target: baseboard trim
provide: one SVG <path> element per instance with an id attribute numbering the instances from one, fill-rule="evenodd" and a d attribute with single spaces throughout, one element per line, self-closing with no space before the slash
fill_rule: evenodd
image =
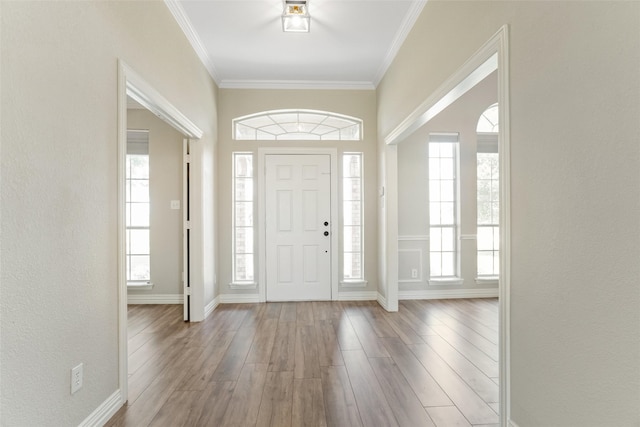
<path id="1" fill-rule="evenodd" d="M 403 291 L 398 291 L 398 299 L 401 300 L 428 299 L 443 299 L 466 298 L 495 298 L 499 296 L 499 291 L 496 287 L 491 289 L 461 289 L 427 290 Z"/>
<path id="2" fill-rule="evenodd" d="M 510 420 L 508 421 L 509 427 L 519 427 L 514 421 Z"/>
<path id="3" fill-rule="evenodd" d="M 127 294 L 127 303 L 130 304 L 184 304 L 184 299 L 183 295 L 179 294 Z"/>
<path id="4" fill-rule="evenodd" d="M 388 307 L 388 303 L 387 298 L 383 295 L 379 293 L 377 293 L 377 297 L 376 299 L 379 304 L 387 311 L 389 311 Z"/>
<path id="5" fill-rule="evenodd" d="M 220 303 L 220 299 L 219 297 L 215 297 L 210 303 L 205 306 L 204 320 L 205 319 L 215 310 L 215 309 Z"/>
<path id="6" fill-rule="evenodd" d="M 121 391 L 118 389 L 99 406 L 83 421 L 79 425 L 79 427 L 103 427 L 108 421 L 125 403 L 121 395 Z"/>
<path id="7" fill-rule="evenodd" d="M 377 291 L 355 291 L 351 292 L 339 292 L 337 301 L 365 301 L 376 300 L 377 295 Z"/>
<path id="8" fill-rule="evenodd" d="M 222 294 L 218 296 L 219 300 L 219 304 L 228 303 L 256 303 L 260 302 L 258 294 Z"/>

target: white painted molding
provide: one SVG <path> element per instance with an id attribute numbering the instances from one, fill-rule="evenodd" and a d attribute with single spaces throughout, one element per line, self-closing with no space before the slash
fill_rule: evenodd
<path id="1" fill-rule="evenodd" d="M 498 47 L 506 32 L 505 27 L 503 27 L 454 73 L 393 130 L 383 139 L 386 145 L 396 144 L 403 140 L 449 106 L 469 90 L 498 68 Z"/>
<path id="2" fill-rule="evenodd" d="M 219 296 L 214 298 L 211 302 L 206 305 L 205 308 L 204 319 L 206 319 L 209 315 L 213 313 L 213 311 L 217 308 L 220 303 L 220 299 Z"/>
<path id="3" fill-rule="evenodd" d="M 288 89 L 301 90 L 375 90 L 375 86 L 373 82 L 363 81 L 332 81 L 280 80 L 227 80 L 220 81 L 219 86 L 222 89 L 271 89 L 286 90 Z"/>
<path id="4" fill-rule="evenodd" d="M 386 55 L 375 76 L 374 81 L 374 85 L 377 87 L 391 65 L 397 54 L 426 4 L 426 0 L 413 0 L 408 11 L 403 20 Z"/>
<path id="5" fill-rule="evenodd" d="M 184 304 L 184 298 L 183 294 L 127 294 L 127 304 Z"/>
<path id="6" fill-rule="evenodd" d="M 453 278 L 451 279 L 432 279 L 428 280 L 428 284 L 431 286 L 460 286 L 464 284 L 464 279 L 460 278 Z"/>
<path id="7" fill-rule="evenodd" d="M 219 80 L 218 79 L 216 70 L 212 60 L 209 56 L 208 52 L 201 40 L 194 29 L 190 20 L 187 16 L 184 10 L 177 0 L 165 0 L 165 4 L 168 8 L 185 35 L 200 60 L 207 70 L 214 81 L 218 84 Z"/>
<path id="8" fill-rule="evenodd" d="M 391 310 L 390 310 L 387 298 L 383 295 L 379 293 L 377 293 L 377 302 L 379 303 L 382 308 L 389 312 L 393 311 Z"/>
<path id="9" fill-rule="evenodd" d="M 426 290 L 404 291 L 399 291 L 399 299 L 402 300 L 443 299 L 466 298 L 494 298 L 498 297 L 499 293 L 497 288 L 493 289 L 464 289 Z"/>
<path id="10" fill-rule="evenodd" d="M 375 301 L 378 295 L 377 291 L 351 291 L 349 292 L 339 292 L 338 297 L 338 301 Z"/>
<path id="11" fill-rule="evenodd" d="M 473 234 L 469 234 L 467 235 L 461 235 L 459 236 L 459 240 L 477 240 L 477 235 Z"/>
<path id="12" fill-rule="evenodd" d="M 509 420 L 508 423 L 509 423 L 509 427 L 519 427 L 513 420 Z"/>
<path id="13" fill-rule="evenodd" d="M 257 294 L 220 294 L 218 298 L 220 304 L 231 303 L 254 303 L 265 302 L 260 300 L 260 296 Z"/>
<path id="14" fill-rule="evenodd" d="M 400 235 L 402 236 L 398 236 L 398 241 L 429 241 L 430 236 L 428 235 Z"/>
<path id="15" fill-rule="evenodd" d="M 80 423 L 78 427 L 103 427 L 113 415 L 126 403 L 122 397 L 121 390 L 117 390 L 101 404 L 84 420 Z"/>

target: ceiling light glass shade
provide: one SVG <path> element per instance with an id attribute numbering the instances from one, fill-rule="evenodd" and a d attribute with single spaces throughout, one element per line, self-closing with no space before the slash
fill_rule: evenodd
<path id="1" fill-rule="evenodd" d="M 305 0 L 284 0 L 284 8 L 282 16 L 283 32 L 309 32 L 310 28 L 310 16 L 308 12 L 308 2 Z"/>

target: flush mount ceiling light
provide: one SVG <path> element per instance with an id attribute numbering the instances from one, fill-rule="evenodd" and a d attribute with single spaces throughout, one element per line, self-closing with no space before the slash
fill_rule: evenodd
<path id="1" fill-rule="evenodd" d="M 309 32 L 310 28 L 310 16 L 308 10 L 308 0 L 284 0 L 284 8 L 282 16 L 282 24 L 284 32 Z"/>

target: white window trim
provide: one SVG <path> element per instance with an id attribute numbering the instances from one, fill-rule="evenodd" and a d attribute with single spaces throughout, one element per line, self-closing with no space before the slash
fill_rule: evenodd
<path id="1" fill-rule="evenodd" d="M 454 191 L 455 195 L 454 206 L 454 212 L 455 224 L 449 225 L 440 225 L 439 228 L 453 228 L 455 233 L 454 238 L 455 245 L 454 254 L 455 263 L 453 276 L 431 276 L 431 265 L 429 262 L 429 277 L 428 281 L 429 285 L 462 285 L 464 282 L 461 276 L 461 246 L 458 242 L 461 240 L 460 227 L 460 166 L 460 152 L 459 133 L 434 132 L 429 134 L 429 140 L 428 144 L 444 142 L 455 143 L 455 167 L 454 176 L 455 186 Z M 428 228 L 432 227 L 430 219 Z M 431 252 L 429 247 L 429 261 Z M 431 202 L 430 195 L 429 202 Z"/>
<path id="2" fill-rule="evenodd" d="M 235 140 L 252 140 L 287 141 L 293 138 L 278 138 L 283 135 L 295 134 L 301 137 L 293 140 L 333 141 L 360 141 L 364 139 L 363 131 L 364 133 L 363 120 L 358 118 L 337 113 L 325 111 L 304 109 L 286 109 L 284 110 L 275 110 L 265 111 L 235 118 L 232 121 L 232 138 Z M 320 115 L 326 116 L 324 120 L 334 118 L 339 119 L 351 124 L 342 128 L 338 128 L 330 125 L 319 123 L 316 125 L 334 128 L 331 132 L 319 133 L 313 133 L 313 130 L 310 131 L 290 132 L 281 126 L 281 122 L 274 121 L 270 116 L 287 115 L 293 115 L 307 114 Z M 268 132 L 263 129 L 266 126 L 256 127 L 247 125 L 241 122 L 260 117 L 267 117 L 273 122 L 266 127 L 279 127 L 283 131 L 277 134 Z M 330 138 L 323 138 L 323 136 L 337 131 L 340 135 L 342 129 L 353 127 L 358 126 L 358 138 Z M 238 138 L 237 127 L 239 124 L 255 130 L 255 137 L 251 138 Z M 259 132 L 273 136 L 268 138 L 259 138 Z"/>
<path id="3" fill-rule="evenodd" d="M 231 241 L 232 263 L 232 280 L 229 286 L 232 289 L 257 289 L 257 282 L 255 281 L 256 271 L 256 244 L 255 240 L 256 226 L 255 214 L 254 217 L 254 222 L 252 227 L 254 239 L 253 264 L 254 278 L 248 281 L 236 280 L 236 268 L 235 264 L 236 252 L 235 246 L 236 238 L 236 214 L 235 216 L 236 203 L 235 184 L 236 180 L 235 163 L 236 155 L 251 155 L 252 159 L 252 175 L 253 185 L 252 210 L 255 212 L 256 195 L 255 188 L 256 179 L 255 156 L 253 152 L 243 151 L 234 151 L 232 154 L 232 237 Z"/>
<path id="4" fill-rule="evenodd" d="M 361 238 L 360 245 L 360 256 L 361 276 L 354 278 L 344 278 L 344 257 L 345 253 L 344 248 L 344 217 L 342 217 L 342 227 L 343 245 L 341 254 L 343 263 L 341 273 L 342 280 L 341 284 L 346 287 L 366 287 L 368 282 L 365 279 L 365 266 L 364 262 L 365 258 L 364 229 L 364 195 L 365 193 L 364 188 L 365 184 L 364 179 L 364 152 L 342 152 L 342 159 L 343 163 L 346 155 L 358 155 L 360 158 L 360 225 L 360 234 Z M 341 174 L 344 170 L 344 163 L 342 166 L 340 180 L 344 180 L 346 178 Z M 344 203 L 344 194 L 342 194 L 342 207 Z M 345 188 L 341 185 L 341 192 Z"/>

